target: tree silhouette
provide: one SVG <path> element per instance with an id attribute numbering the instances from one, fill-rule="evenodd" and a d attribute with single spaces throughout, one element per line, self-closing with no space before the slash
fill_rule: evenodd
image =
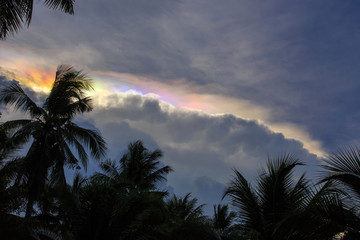
<path id="1" fill-rule="evenodd" d="M 34 0 L 1 0 L 0 5 L 0 39 L 5 39 L 10 34 L 15 33 L 19 31 L 23 24 L 29 26 L 32 16 Z M 53 9 L 59 9 L 65 12 L 65 13 L 74 14 L 73 5 L 75 0 L 44 0 L 43 3 L 46 6 Z"/>
<path id="2" fill-rule="evenodd" d="M 312 188 L 303 175 L 298 178 L 295 177 L 293 173 L 296 166 L 303 164 L 289 155 L 285 155 L 268 161 L 267 170 L 260 174 L 257 181 L 257 187 L 255 190 L 238 170 L 234 170 L 236 176 L 230 183 L 224 195 L 231 196 L 233 205 L 239 210 L 239 218 L 240 224 L 247 238 L 252 239 L 266 240 L 279 239 L 329 239 L 337 233 L 345 230 L 348 219 L 352 218 L 352 214 L 344 208 L 338 194 L 331 189 L 331 186 L 326 185 L 318 190 Z"/>
<path id="3" fill-rule="evenodd" d="M 140 190 L 149 189 L 154 189 L 157 183 L 162 180 L 166 180 L 166 175 L 173 170 L 170 166 L 165 166 L 161 167 L 160 162 L 158 159 L 162 157 L 162 152 L 158 149 L 151 151 L 145 148 L 142 141 L 136 141 L 128 145 L 128 151 L 120 160 L 120 165 L 123 177 L 136 189 Z"/>
<path id="4" fill-rule="evenodd" d="M 343 148 L 329 156 L 328 160 L 325 160 L 326 164 L 321 166 L 328 171 L 323 174 L 325 175 L 321 182 L 330 182 L 335 184 L 336 188 L 347 192 L 346 196 L 351 197 L 351 203 L 353 203 L 354 211 L 358 212 L 360 207 L 359 203 L 360 199 L 360 149 L 357 147 L 346 147 L 348 148 Z M 347 230 L 344 239 L 360 239 L 360 221 L 357 217 L 348 225 Z"/>
<path id="5" fill-rule="evenodd" d="M 335 181 L 337 184 L 342 185 L 339 187 L 346 187 L 350 188 L 358 199 L 360 201 L 360 149 L 356 147 L 350 147 L 348 148 L 344 148 L 333 154 L 325 161 L 327 165 L 322 165 L 323 168 L 329 171 L 324 174 L 326 175 L 322 181 L 326 181 L 331 180 Z"/>
<path id="6" fill-rule="evenodd" d="M 236 212 L 229 212 L 228 206 L 219 204 L 213 206 L 214 208 L 214 216 L 212 222 L 212 226 L 216 235 L 218 239 L 226 240 L 235 239 L 239 239 L 240 236 L 237 235 L 239 231 L 233 224 L 233 220 L 234 220 L 236 216 Z"/>
<path id="7" fill-rule="evenodd" d="M 39 107 L 24 91 L 17 82 L 6 87 L 0 91 L 0 103 L 13 106 L 16 110 L 18 109 L 30 115 L 30 119 L 13 120 L 3 123 L 2 126 L 5 129 L 15 131 L 11 138 L 15 141 L 32 140 L 32 143 L 26 155 L 21 163 L 22 167 L 17 173 L 13 183 L 25 185 L 27 189 L 27 200 L 26 217 L 30 217 L 35 202 L 38 201 L 47 183 L 55 184 L 66 185 L 66 181 L 63 167 L 80 168 L 79 161 L 86 168 L 88 160 L 88 155 L 84 147 L 87 147 L 93 157 L 98 159 L 105 154 L 106 146 L 104 140 L 97 131 L 83 128 L 79 126 L 72 121 L 76 115 L 91 111 L 92 109 L 92 99 L 85 96 L 86 92 L 92 89 L 91 85 L 91 81 L 88 76 L 80 71 L 76 71 L 72 66 L 60 65 L 57 70 L 55 81 L 50 93 L 46 99 L 42 107 Z M 77 156 L 73 153 L 72 149 L 75 149 Z"/>

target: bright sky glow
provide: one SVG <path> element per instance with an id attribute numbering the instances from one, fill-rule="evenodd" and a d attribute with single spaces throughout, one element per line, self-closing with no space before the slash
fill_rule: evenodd
<path id="1" fill-rule="evenodd" d="M 321 157 L 326 156 L 319 141 L 313 140 L 303 127 L 288 123 L 275 123 L 270 121 L 271 117 L 271 113 L 269 110 L 253 104 L 249 101 L 211 94 L 199 93 L 205 89 L 191 84 L 184 79 L 175 80 L 171 86 L 155 80 L 136 76 L 129 74 L 110 72 L 91 72 L 91 76 L 94 80 L 94 94 L 98 96 L 98 105 L 104 105 L 104 99 L 111 94 L 122 93 L 146 95 L 156 95 L 159 99 L 176 107 L 195 111 L 199 111 L 210 114 L 232 114 L 243 119 L 256 120 L 269 127 L 272 131 L 284 134 L 285 137 L 292 139 L 300 140 L 309 151 Z M 35 90 L 35 91 L 48 92 L 52 85 L 55 74 L 49 71 L 36 69 L 24 69 L 16 74 L 16 79 Z M 12 64 L 7 68 L 12 69 Z"/>

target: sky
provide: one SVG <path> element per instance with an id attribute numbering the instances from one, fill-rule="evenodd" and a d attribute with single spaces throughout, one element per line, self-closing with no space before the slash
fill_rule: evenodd
<path id="1" fill-rule="evenodd" d="M 108 144 L 108 158 L 118 160 L 130 142 L 141 139 L 149 149 L 159 148 L 164 152 L 163 163 L 171 166 L 175 170 L 168 175 L 168 182 L 163 187 L 179 195 L 184 195 L 189 192 L 211 208 L 213 203 L 219 203 L 225 187 L 231 178 L 234 167 L 251 180 L 257 175 L 259 168 L 264 167 L 268 158 L 289 152 L 306 164 L 305 170 L 312 176 L 316 175 L 325 157 L 342 147 L 360 145 L 360 113 L 359 109 L 360 71 L 360 3 L 356 1 L 321 0 L 317 1 L 203 0 L 105 0 L 76 0 L 74 16 L 43 7 L 40 2 L 36 1 L 31 26 L 0 42 L 0 85 L 5 85 L 9 81 L 18 81 L 32 96 L 40 101 L 43 94 L 48 92 L 53 82 L 57 65 L 69 64 L 88 73 L 94 80 L 94 90 L 91 94 L 96 102 L 93 111 L 76 119 L 79 124 L 100 130 Z M 2 121 L 25 117 L 8 109 L 2 108 Z M 87 172 L 97 171 L 97 163 L 92 162 Z"/>

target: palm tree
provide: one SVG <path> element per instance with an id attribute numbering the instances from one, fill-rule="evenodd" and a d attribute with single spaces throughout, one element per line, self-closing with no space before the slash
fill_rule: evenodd
<path id="1" fill-rule="evenodd" d="M 185 197 L 180 197 L 180 198 L 175 195 L 167 202 L 167 208 L 169 213 L 174 216 L 184 221 L 202 221 L 204 218 L 203 214 L 203 210 L 202 210 L 204 206 L 203 204 L 197 206 L 197 199 L 195 198 L 191 198 L 191 194 L 189 193 L 184 196 Z"/>
<path id="2" fill-rule="evenodd" d="M 15 140 L 11 138 L 11 134 L 12 134 L 10 130 L 5 128 L 1 123 L 0 125 L 0 165 L 13 154 L 17 150 L 19 150 L 20 146 L 24 143 L 24 139 L 18 139 L 17 141 L 13 141 Z M 2 114 L 0 112 L 0 119 Z"/>
<path id="3" fill-rule="evenodd" d="M 343 189 L 349 190 L 350 194 L 346 193 L 348 197 L 353 197 L 351 202 L 354 208 L 354 212 L 358 213 L 360 205 L 359 206 L 360 196 L 360 150 L 357 146 L 339 149 L 339 151 L 329 156 L 327 160 L 325 160 L 326 164 L 321 166 L 327 170 L 321 182 L 331 182 L 335 184 L 338 189 Z M 360 225 L 358 217 L 356 220 L 357 225 L 352 224 L 351 228 L 347 230 L 348 234 L 344 239 L 350 239 L 352 235 L 354 239 L 358 239 L 360 236 Z"/>
<path id="4" fill-rule="evenodd" d="M 227 205 L 223 205 L 219 204 L 213 206 L 214 208 L 214 216 L 212 222 L 212 227 L 218 239 L 225 240 L 235 239 L 239 239 L 240 236 L 237 236 L 238 229 L 233 225 L 233 221 L 236 217 L 236 213 L 231 211 L 229 213 L 229 209 Z"/>
<path id="5" fill-rule="evenodd" d="M 166 206 L 167 218 L 161 226 L 162 230 L 166 230 L 165 235 L 168 237 L 164 239 L 215 239 L 209 229 L 206 223 L 206 218 L 203 214 L 203 204 L 199 205 L 197 203 L 197 198 L 191 198 L 191 194 L 189 193 L 182 197 L 178 197 L 175 195 L 170 199 L 166 202 Z"/>
<path id="6" fill-rule="evenodd" d="M 166 180 L 166 174 L 174 170 L 169 166 L 163 166 L 158 159 L 162 156 L 162 152 L 158 149 L 151 151 L 145 148 L 142 141 L 138 140 L 128 145 L 127 151 L 121 158 L 118 165 L 114 160 L 109 159 L 101 163 L 100 166 L 102 173 L 97 173 L 92 177 L 99 178 L 103 181 L 109 182 L 114 187 L 122 191 L 126 188 L 127 190 L 148 191 L 155 190 L 157 184 L 161 181 Z"/>
<path id="7" fill-rule="evenodd" d="M 8 131 L 0 126 L 0 236 L 5 239 L 29 239 L 33 232 L 28 223 L 18 216 L 13 213 L 21 207 L 23 191 L 22 187 L 11 186 L 12 179 L 14 171 L 19 167 L 16 163 L 18 162 L 18 159 L 14 159 L 10 162 L 7 162 L 8 159 L 15 150 L 17 149 L 18 145 L 12 142 Z"/>
<path id="8" fill-rule="evenodd" d="M 340 149 L 337 153 L 333 153 L 326 161 L 326 165 L 321 166 L 328 171 L 322 181 L 326 181 L 330 180 L 334 181 L 339 184 L 346 187 L 350 188 L 358 199 L 360 200 L 360 149 L 357 147 L 351 147 L 347 148 Z"/>
<path id="9" fill-rule="evenodd" d="M 343 214 L 345 211 L 338 195 L 332 191 L 327 184 L 319 190 L 313 189 L 302 174 L 295 182 L 294 169 L 295 167 L 303 164 L 289 155 L 283 155 L 274 160 L 269 159 L 267 166 L 267 170 L 260 174 L 257 181 L 258 184 L 255 190 L 238 170 L 234 170 L 235 176 L 226 190 L 224 196 L 230 196 L 232 199 L 232 203 L 239 211 L 238 219 L 240 220 L 240 225 L 247 239 L 269 240 L 276 239 L 329 239 L 337 233 L 345 229 L 345 218 Z M 317 237 L 313 238 L 315 232 Z"/>
<path id="10" fill-rule="evenodd" d="M 55 206 L 54 214 L 59 213 L 57 216 L 62 226 L 63 232 L 69 237 L 67 238 L 63 235 L 64 239 L 72 238 L 70 239 L 140 239 L 145 236 L 154 236 L 148 234 L 159 221 L 157 217 L 164 207 L 163 196 L 165 195 L 157 192 L 145 191 L 138 192 L 128 191 L 124 184 L 116 184 L 115 180 L 107 177 L 97 174 L 78 184 L 74 184 L 76 191 L 64 192 L 65 194 L 59 195 L 58 202 Z"/>
<path id="11" fill-rule="evenodd" d="M 124 179 L 134 186 L 135 189 L 141 190 L 150 189 L 148 190 L 154 189 L 159 181 L 166 180 L 166 176 L 169 172 L 173 171 L 170 166 L 166 166 L 160 167 L 160 162 L 158 159 L 162 157 L 162 153 L 161 150 L 157 149 L 153 151 L 150 151 L 146 148 L 144 146 L 142 141 L 139 140 L 135 142 L 128 145 L 128 151 L 120 160 L 120 165 Z"/>
<path id="12" fill-rule="evenodd" d="M 360 222 L 358 218 L 344 203 L 342 196 L 342 191 L 335 188 L 332 182 L 326 182 L 321 188 L 315 187 L 311 189 L 304 200 L 304 208 L 293 213 L 295 214 L 287 219 L 289 229 L 296 229 L 302 234 L 298 234 L 298 239 L 325 239 L 323 240 L 333 239 L 335 234 L 346 232 L 348 236 L 344 239 L 355 239 L 353 238 L 349 238 L 349 235 L 353 235 L 357 236 L 356 239 L 360 236 L 357 232 L 356 229 Z"/>
<path id="13" fill-rule="evenodd" d="M 46 99 L 42 107 L 39 107 L 24 91 L 17 82 L 6 87 L 0 91 L 0 103 L 12 106 L 30 115 L 30 119 L 13 120 L 3 123 L 1 126 L 8 130 L 14 131 L 12 138 L 15 142 L 21 140 L 32 140 L 32 143 L 25 157 L 23 158 L 22 167 L 17 173 L 14 183 L 24 185 L 28 188 L 27 200 L 26 217 L 30 217 L 34 204 L 40 197 L 47 183 L 66 185 L 66 181 L 64 171 L 64 167 L 75 168 L 80 168 L 80 161 L 86 170 L 88 159 L 88 155 L 84 147 L 87 147 L 94 158 L 98 159 L 105 155 L 106 145 L 104 140 L 97 131 L 83 128 L 72 122 L 76 115 L 87 112 L 92 111 L 92 99 L 85 96 L 86 92 L 92 89 L 91 84 L 91 80 L 86 74 L 76 70 L 70 66 L 62 65 L 57 68 L 55 81 L 50 93 Z M 75 149 L 77 156 L 73 153 L 72 149 Z"/>
<path id="14" fill-rule="evenodd" d="M 14 33 L 19 31 L 23 24 L 29 26 L 32 16 L 34 0 L 1 0 L 0 5 L 0 39 L 5 39 L 10 33 Z M 74 14 L 73 5 L 75 0 L 44 0 L 44 5 L 50 8 L 55 9 L 59 9 L 65 12 L 65 13 Z"/>
<path id="15" fill-rule="evenodd" d="M 165 204 L 163 199 L 167 192 L 157 191 L 156 184 L 160 181 L 166 179 L 166 174 L 172 170 L 169 166 L 163 166 L 158 159 L 162 156 L 161 150 L 150 151 L 144 147 L 142 141 L 137 141 L 128 145 L 128 150 L 123 156 L 118 163 L 108 159 L 100 164 L 102 172 L 94 174 L 82 187 L 79 196 L 80 208 L 81 210 L 79 214 L 83 220 L 77 228 L 79 230 L 73 234 L 79 239 L 118 239 L 120 236 L 125 239 L 134 239 L 147 238 L 152 239 L 155 234 L 159 234 L 155 230 L 157 225 L 161 224 L 165 214 Z"/>

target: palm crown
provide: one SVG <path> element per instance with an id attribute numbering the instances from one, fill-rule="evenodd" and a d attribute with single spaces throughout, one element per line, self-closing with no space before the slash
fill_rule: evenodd
<path id="1" fill-rule="evenodd" d="M 165 180 L 168 173 L 172 171 L 172 169 L 170 166 L 166 166 L 160 167 L 160 162 L 159 160 L 162 156 L 162 152 L 158 149 L 150 151 L 143 145 L 142 141 L 137 141 L 133 143 L 130 143 L 128 147 L 128 151 L 120 160 L 120 164 L 122 171 L 122 173 L 126 179 L 138 189 L 153 189 L 159 181 Z"/>
<path id="2" fill-rule="evenodd" d="M 233 205 L 239 210 L 239 219 L 245 235 L 249 238 L 269 240 L 274 239 L 329 239 L 337 233 L 347 228 L 346 223 L 350 222 L 355 218 L 352 214 L 344 208 L 337 192 L 332 188 L 330 183 L 325 184 L 320 188 L 313 188 L 302 174 L 299 178 L 294 175 L 294 167 L 303 164 L 289 155 L 285 155 L 273 160 L 269 160 L 267 170 L 258 176 L 257 189 L 254 189 L 239 171 L 235 170 L 235 175 L 234 179 L 226 190 L 225 195 L 231 196 Z M 294 181 L 297 177 L 298 181 Z"/>
<path id="3" fill-rule="evenodd" d="M 12 120 L 1 125 L 5 129 L 15 131 L 12 137 L 14 141 L 21 140 L 33 140 L 31 145 L 24 159 L 20 163 L 22 167 L 17 174 L 15 183 L 27 185 L 29 191 L 29 203 L 32 209 L 33 201 L 37 200 L 44 187 L 47 180 L 49 179 L 51 183 L 56 183 L 65 184 L 66 182 L 64 171 L 64 166 L 72 168 L 80 168 L 79 161 L 86 168 L 88 159 L 88 155 L 84 147 L 88 148 L 92 156 L 97 159 L 105 155 L 106 146 L 104 140 L 97 131 L 83 128 L 79 126 L 72 121 L 77 114 L 92 111 L 92 101 L 90 97 L 85 96 L 87 90 L 92 89 L 90 80 L 88 76 L 80 71 L 76 71 L 72 66 L 60 65 L 57 70 L 55 81 L 50 93 L 42 107 L 39 107 L 24 91 L 18 83 L 11 84 L 5 88 L 0 92 L 0 103 L 12 106 L 30 115 L 30 119 Z M 72 153 L 74 148 L 77 154 Z"/>

